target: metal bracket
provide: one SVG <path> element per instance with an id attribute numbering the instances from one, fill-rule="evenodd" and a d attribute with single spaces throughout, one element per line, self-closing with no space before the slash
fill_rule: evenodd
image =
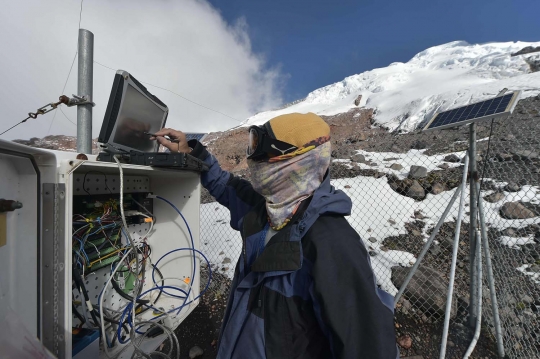
<path id="1" fill-rule="evenodd" d="M 90 95 L 84 95 L 80 96 L 73 94 L 73 97 L 69 99 L 66 105 L 69 107 L 85 105 L 91 104 L 93 108 L 95 104 L 96 103 L 92 102 L 92 99 Z"/>

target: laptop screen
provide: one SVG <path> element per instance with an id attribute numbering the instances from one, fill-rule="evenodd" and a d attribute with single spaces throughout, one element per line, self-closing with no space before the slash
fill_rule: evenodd
<path id="1" fill-rule="evenodd" d="M 166 121 L 168 113 L 168 107 L 151 93 L 138 81 L 130 74 L 120 69 L 116 74 L 98 141 L 108 147 L 123 151 L 152 152 L 157 152 L 159 146 L 156 140 L 152 141 L 147 133 L 155 133 L 162 129 Z"/>
<path id="2" fill-rule="evenodd" d="M 125 95 L 122 107 L 117 119 L 117 125 L 113 141 L 114 143 L 143 152 L 150 152 L 155 151 L 156 141 L 151 141 L 145 133 L 154 133 L 160 130 L 163 122 L 164 111 L 146 97 L 132 86 L 128 84 Z"/>

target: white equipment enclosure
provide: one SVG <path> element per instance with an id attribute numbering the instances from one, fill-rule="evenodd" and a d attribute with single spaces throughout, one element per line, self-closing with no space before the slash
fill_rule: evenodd
<path id="1" fill-rule="evenodd" d="M 120 169 L 117 163 L 98 162 L 92 154 L 85 160 L 78 159 L 75 152 L 48 151 L 0 140 L 0 198 L 5 203 L 21 202 L 22 208 L 0 211 L 0 321 L 1 329 L 0 356 L 25 358 L 27 354 L 43 352 L 52 357 L 65 358 L 106 358 L 105 348 L 111 357 L 130 358 L 134 351 L 133 339 L 144 352 L 154 351 L 169 336 L 162 331 L 151 337 L 141 338 L 144 331 L 159 327 L 135 323 L 154 321 L 174 331 L 199 302 L 201 256 L 195 250 L 199 250 L 200 172 L 123 164 L 123 204 L 127 228 L 123 224 L 120 213 Z M 118 323 L 121 313 L 126 315 L 120 322 L 139 332 L 130 337 L 122 327 L 109 321 L 100 322 L 103 333 L 99 333 L 91 310 L 99 318 L 100 310 Z M 136 320 L 132 320 L 129 307 L 133 303 L 125 297 L 134 296 L 146 301 L 148 307 L 137 307 Z M 95 332 L 92 339 L 79 342 L 74 339 L 77 332 L 85 327 Z M 84 298 L 74 277 L 75 266 L 81 272 L 88 299 Z M 130 261 L 127 252 L 136 248 L 137 252 Z M 121 293 L 110 284 L 111 280 L 121 287 Z M 112 270 L 122 267 L 117 274 Z"/>

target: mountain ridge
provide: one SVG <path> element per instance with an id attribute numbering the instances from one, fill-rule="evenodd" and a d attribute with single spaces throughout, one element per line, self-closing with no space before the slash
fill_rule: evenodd
<path id="1" fill-rule="evenodd" d="M 530 62 L 540 55 L 525 52 L 522 56 L 514 56 L 524 49 L 539 47 L 540 42 L 494 42 L 483 44 L 470 44 L 464 41 L 455 41 L 432 47 L 418 53 L 407 62 L 394 62 L 387 66 L 349 76 L 342 80 L 312 91 L 304 100 L 283 109 L 258 113 L 245 121 L 244 126 L 261 124 L 273 117 L 290 112 L 310 112 L 330 116 L 346 112 L 355 107 L 354 101 L 360 94 L 362 98 L 359 105 L 375 109 L 374 123 L 392 131 L 401 126 L 404 131 L 412 131 L 429 118 L 437 111 L 481 101 L 494 96 L 503 88 L 523 91 L 522 98 L 534 96 L 540 93 L 540 73 L 532 73 Z"/>

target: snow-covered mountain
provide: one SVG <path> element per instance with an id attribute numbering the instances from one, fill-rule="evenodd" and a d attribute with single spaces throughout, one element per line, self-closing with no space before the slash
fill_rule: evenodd
<path id="1" fill-rule="evenodd" d="M 395 62 L 386 67 L 372 70 L 348 77 L 341 81 L 313 91 L 302 101 L 286 108 L 259 113 L 249 118 L 243 125 L 261 124 L 278 115 L 294 112 L 312 112 L 322 115 L 335 115 L 356 107 L 355 102 L 361 94 L 359 105 L 375 109 L 375 122 L 392 130 L 398 128 L 405 131 L 413 130 L 422 122 L 431 118 L 435 112 L 483 100 L 496 95 L 501 89 L 522 90 L 522 98 L 540 94 L 540 72 L 532 73 L 530 63 L 532 59 L 540 58 L 540 52 L 515 56 L 510 55 L 528 46 L 537 47 L 540 43 L 516 42 L 478 44 L 474 45 L 461 41 L 456 41 L 427 49 L 419 53 L 406 63 Z"/>

